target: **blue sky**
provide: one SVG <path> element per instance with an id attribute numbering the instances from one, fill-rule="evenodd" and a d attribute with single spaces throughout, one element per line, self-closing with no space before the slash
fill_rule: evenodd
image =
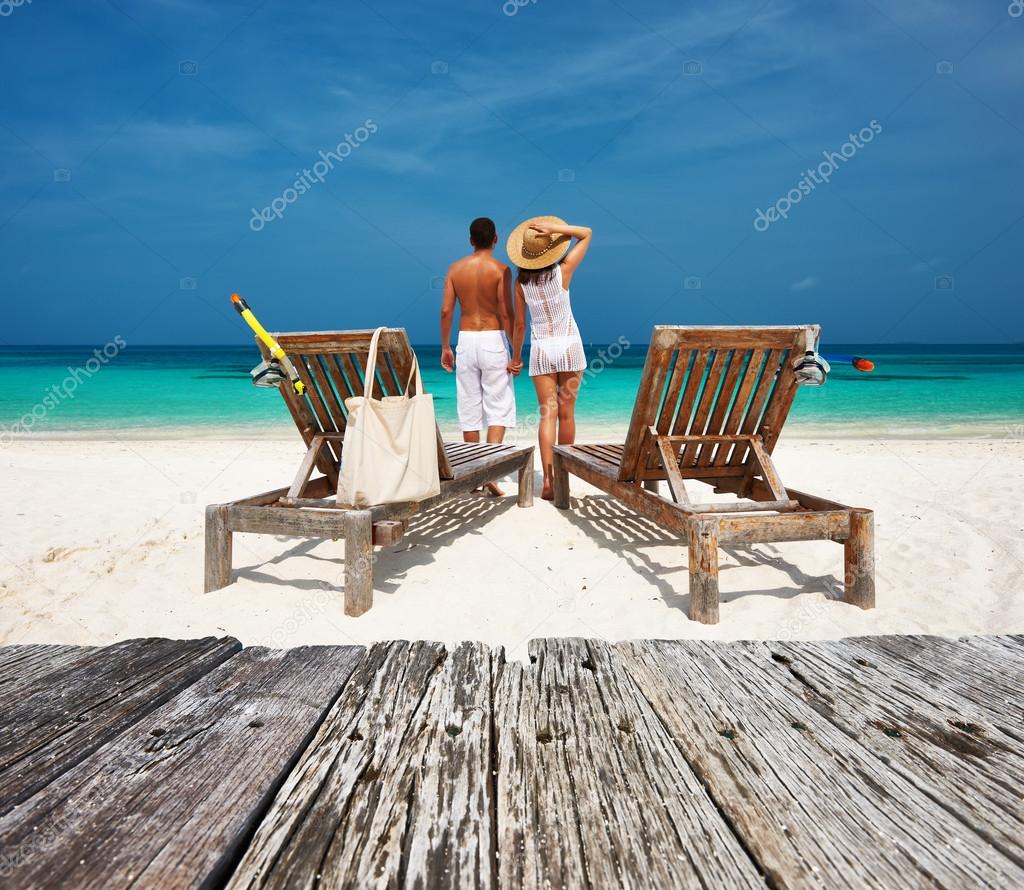
<path id="1" fill-rule="evenodd" d="M 827 341 L 1003 342 L 1024 340 L 1020 250 L 1024 221 L 1024 17 L 1011 17 L 1006 0 L 987 2 L 627 2 L 350 2 L 163 0 L 25 0 L 0 17 L 5 84 L 0 103 L 0 287 L 5 308 L 0 343 L 103 343 L 120 334 L 131 343 L 242 343 L 249 337 L 227 302 L 232 290 L 243 292 L 267 326 L 279 330 L 405 325 L 416 342 L 436 342 L 440 277 L 467 245 L 467 223 L 478 214 L 495 218 L 500 237 L 525 216 L 550 212 L 595 228 L 593 253 L 573 283 L 574 308 L 586 341 L 646 340 L 653 323 L 822 323 Z M 880 130 L 763 232 L 754 227 L 755 214 L 783 199 L 805 174 L 874 120 Z M 257 232 L 249 222 L 348 135 L 354 148 Z"/>

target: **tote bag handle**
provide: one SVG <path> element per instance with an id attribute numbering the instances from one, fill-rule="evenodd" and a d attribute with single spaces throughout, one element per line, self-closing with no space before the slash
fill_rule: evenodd
<path id="1" fill-rule="evenodd" d="M 382 326 L 375 330 L 371 339 L 368 354 L 364 384 L 364 398 L 370 399 L 372 395 L 372 390 L 375 377 L 378 351 L 380 337 L 386 328 Z M 421 395 L 424 391 L 417 357 L 413 351 L 409 376 L 403 396 L 409 398 L 410 387 L 415 378 L 417 396 Z"/>

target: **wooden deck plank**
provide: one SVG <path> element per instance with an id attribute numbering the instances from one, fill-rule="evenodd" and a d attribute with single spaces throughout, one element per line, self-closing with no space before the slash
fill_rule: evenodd
<path id="1" fill-rule="evenodd" d="M 1024 784 L 1024 745 L 1002 732 L 999 721 L 991 721 L 985 711 L 950 690 L 944 682 L 921 682 L 905 672 L 878 667 L 857 654 L 859 650 L 842 642 L 768 644 L 773 658 L 788 667 L 793 691 L 849 735 L 874 752 L 940 806 L 953 813 L 1008 857 L 1023 867 L 1024 809 L 1020 804 Z M 1024 694 L 1024 663 L 1015 668 Z"/>
<path id="2" fill-rule="evenodd" d="M 493 882 L 490 779 L 490 650 L 480 644 L 463 644 L 450 653 L 441 644 L 396 642 L 373 647 L 275 800 L 228 886 L 232 888 L 313 886 L 336 887 L 491 887 Z"/>
<path id="3" fill-rule="evenodd" d="M 531 666 L 506 665 L 496 678 L 497 784 L 497 820 L 500 886 L 505 887 L 764 887 L 759 874 L 643 696 L 638 695 L 607 643 L 550 639 L 531 642 Z"/>
<path id="4" fill-rule="evenodd" d="M 85 657 L 87 653 L 94 651 L 96 647 L 82 647 L 67 645 L 51 645 L 32 644 L 11 646 L 0 648 L 0 711 L 17 701 L 21 691 L 43 683 L 46 675 Z"/>
<path id="5" fill-rule="evenodd" d="M 617 644 L 630 676 L 644 692 L 729 821 L 765 871 L 770 884 L 781 887 L 1014 886 L 1024 881 L 1024 871 L 852 738 L 791 691 L 785 666 L 773 660 L 767 647 L 687 642 L 639 642 Z"/>
<path id="6" fill-rule="evenodd" d="M 191 640 L 142 639 L 126 641 L 103 648 L 81 648 L 76 654 L 61 647 L 54 653 L 49 672 L 34 658 L 22 659 L 9 667 L 12 683 L 0 686 L 0 711 L 4 716 L 0 729 L 0 816 L 32 795 L 241 649 L 241 644 L 232 638 Z M 32 687 L 23 685 L 27 677 Z"/>
<path id="7" fill-rule="evenodd" d="M 939 637 L 913 635 L 868 637 L 844 640 L 844 645 L 858 649 L 860 656 L 884 669 L 901 672 L 926 684 L 939 685 L 989 713 L 993 719 L 1002 718 L 1003 730 L 1024 743 L 1024 678 L 1019 670 L 1007 671 L 1008 663 L 1019 665 L 1021 656 L 1016 656 L 1012 645 L 1001 647 L 1006 651 L 994 651 L 984 638 L 955 640 Z"/>
<path id="8" fill-rule="evenodd" d="M 0 849 L 29 852 L 18 859 L 11 879 L 18 888 L 72 886 L 173 888 L 217 885 L 261 815 L 265 806 L 326 713 L 364 650 L 355 647 L 293 649 L 285 652 L 254 648 L 239 653 L 183 691 L 0 820 Z M 33 838 L 55 834 L 57 842 L 33 848 Z"/>

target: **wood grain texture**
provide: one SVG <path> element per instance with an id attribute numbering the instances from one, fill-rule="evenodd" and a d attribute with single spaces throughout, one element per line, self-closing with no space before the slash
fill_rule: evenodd
<path id="1" fill-rule="evenodd" d="M 525 665 L 479 643 L 390 642 L 371 647 L 235 651 L 236 641 L 136 641 L 102 649 L 37 646 L 0 648 L 0 707 L 12 725 L 0 739 L 44 783 L 0 819 L 0 886 L 22 887 L 443 888 L 767 887 L 1024 887 L 1024 636 L 949 639 L 909 635 L 820 642 L 753 642 L 536 640 Z M 162 666 L 168 683 L 176 678 L 173 659 L 208 671 L 162 704 L 146 696 Z M 74 742 L 82 757 L 55 773 L 46 772 Z M 147 706 L 151 709 L 120 729 L 110 714 Z M 92 701 L 87 723 L 65 720 Z M 29 717 L 57 716 L 39 724 L 53 735 L 34 730 Z"/>
<path id="2" fill-rule="evenodd" d="M 18 888 L 65 887 L 145 887 L 174 888 L 216 884 L 228 869 L 280 783 L 334 701 L 363 650 L 357 647 L 291 649 L 287 652 L 246 648 L 55 780 L 0 821 L 0 849 L 28 851 L 10 878 Z M 55 833 L 58 843 L 33 848 L 33 837 Z"/>
<path id="3" fill-rule="evenodd" d="M 966 706 L 981 709 L 1000 722 L 1003 732 L 1024 744 L 1024 644 L 1014 645 L 1021 637 L 974 637 L 958 640 L 929 636 L 912 635 L 868 637 L 846 640 L 842 643 L 869 664 L 924 684 L 942 688 L 964 702 Z"/>
<path id="4" fill-rule="evenodd" d="M 22 802 L 241 649 L 238 640 L 209 638 L 198 640 L 137 639 L 101 648 L 45 647 L 8 660 L 1 669 L 5 681 L 0 687 L 0 816 Z"/>
<path id="5" fill-rule="evenodd" d="M 500 887 L 764 887 L 758 871 L 732 833 L 643 694 L 631 682 L 607 643 L 568 639 L 532 641 L 529 665 L 496 663 L 494 686 L 497 742 L 497 826 L 499 857 L 498 875 Z"/>
<path id="6" fill-rule="evenodd" d="M 881 667 L 859 654 L 861 650 L 842 642 L 774 643 L 768 646 L 775 660 L 788 667 L 791 691 L 879 757 L 942 808 L 955 813 L 974 830 L 1019 865 L 1024 865 L 1021 841 L 1024 836 L 1024 807 L 1020 801 L 1024 784 L 1024 744 L 1002 730 L 1002 721 L 951 691 L 945 678 L 924 682 L 903 672 Z M 1013 665 L 1001 658 L 1001 672 L 1015 677 L 1024 695 L 1024 665 Z"/>
<path id="7" fill-rule="evenodd" d="M 494 853 L 491 828 L 490 733 L 490 650 L 479 644 L 462 644 L 449 654 L 441 644 L 400 642 L 374 645 L 277 797 L 231 881 L 229 887 L 493 887 Z"/>
<path id="8" fill-rule="evenodd" d="M 44 682 L 45 676 L 79 660 L 97 648 L 68 645 L 26 644 L 0 647 L 0 707 L 5 707 L 16 701 L 21 690 L 30 688 Z"/>
<path id="9" fill-rule="evenodd" d="M 771 885 L 790 887 L 975 887 L 1018 886 L 1024 879 L 1024 871 L 954 815 L 795 693 L 789 672 L 763 644 L 714 645 L 708 642 L 628 642 L 617 646 L 629 674 L 648 697 L 725 816 L 763 868 Z"/>

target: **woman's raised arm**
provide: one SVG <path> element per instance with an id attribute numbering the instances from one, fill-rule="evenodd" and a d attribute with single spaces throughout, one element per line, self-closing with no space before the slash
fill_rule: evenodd
<path id="1" fill-rule="evenodd" d="M 543 223 L 545 224 L 531 224 L 530 228 L 544 234 L 564 234 L 576 239 L 576 242 L 561 262 L 563 286 L 568 289 L 574 272 L 580 264 L 586 255 L 592 240 L 592 229 L 588 227 L 569 225 Z"/>

